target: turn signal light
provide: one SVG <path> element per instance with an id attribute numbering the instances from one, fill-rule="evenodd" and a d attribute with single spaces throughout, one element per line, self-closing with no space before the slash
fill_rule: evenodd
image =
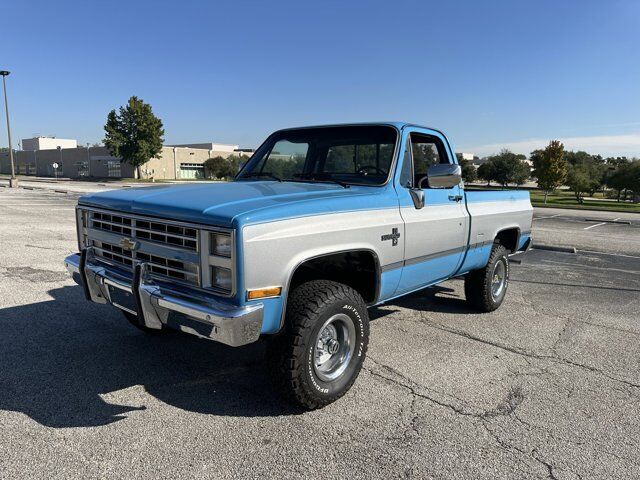
<path id="1" fill-rule="evenodd" d="M 282 288 L 280 287 L 267 287 L 269 288 L 256 289 L 247 291 L 247 299 L 252 300 L 269 297 L 280 296 Z"/>

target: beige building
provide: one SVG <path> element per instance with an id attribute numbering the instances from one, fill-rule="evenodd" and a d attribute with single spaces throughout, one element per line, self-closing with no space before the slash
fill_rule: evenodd
<path id="1" fill-rule="evenodd" d="M 77 141 L 72 139 L 63 139 L 54 137 L 42 136 L 38 136 L 27 139 L 22 139 L 21 143 L 23 150 L 28 151 L 47 150 L 61 148 L 77 148 Z"/>
<path id="2" fill-rule="evenodd" d="M 135 168 L 110 154 L 107 147 L 84 147 L 52 149 L 15 152 L 16 174 L 41 176 L 73 178 L 134 178 L 136 173 Z M 184 147 L 164 146 L 158 159 L 152 159 L 141 167 L 143 178 L 167 179 L 183 179 L 204 178 L 204 161 L 220 155 L 224 158 L 244 153 L 234 151 Z M 8 152 L 0 152 L 0 173 L 9 174 L 11 170 Z"/>

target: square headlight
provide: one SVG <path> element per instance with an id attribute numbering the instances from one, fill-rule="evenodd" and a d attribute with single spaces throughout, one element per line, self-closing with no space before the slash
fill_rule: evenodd
<path id="1" fill-rule="evenodd" d="M 231 257 L 232 244 L 231 239 L 231 235 L 225 233 L 213 232 L 210 235 L 211 253 L 214 255 L 229 258 Z"/>
<path id="2" fill-rule="evenodd" d="M 216 266 L 211 266 L 211 283 L 212 287 L 217 288 L 226 292 L 231 292 L 232 288 L 232 277 L 231 270 L 227 268 Z"/>

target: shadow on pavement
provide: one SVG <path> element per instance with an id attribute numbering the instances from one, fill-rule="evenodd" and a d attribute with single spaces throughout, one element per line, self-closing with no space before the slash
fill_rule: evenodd
<path id="1" fill-rule="evenodd" d="M 0 309 L 0 409 L 22 412 L 43 425 L 56 428 L 99 426 L 122 420 L 127 412 L 145 409 L 144 405 L 120 405 L 107 394 L 139 385 L 156 398 L 172 406 L 199 413 L 234 416 L 269 416 L 294 414 L 299 412 L 280 400 L 270 386 L 263 360 L 264 346 L 261 342 L 241 348 L 234 348 L 176 332 L 149 336 L 133 328 L 116 309 L 111 307 L 87 303 L 79 286 L 67 286 L 49 291 L 54 300 Z"/>
<path id="2" fill-rule="evenodd" d="M 458 314 L 478 314 L 477 311 L 468 306 L 463 294 L 459 296 L 454 289 L 441 285 L 435 285 L 418 291 L 390 302 L 388 305 L 401 307 L 419 311 L 423 311 Z"/>

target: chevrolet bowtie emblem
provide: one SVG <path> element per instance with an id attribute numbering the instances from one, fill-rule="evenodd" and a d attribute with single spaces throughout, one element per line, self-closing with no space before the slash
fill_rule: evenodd
<path id="1" fill-rule="evenodd" d="M 129 251 L 133 251 L 137 249 L 139 245 L 140 244 L 136 241 L 128 238 L 122 238 L 119 243 L 120 247 L 125 250 Z"/>
<path id="2" fill-rule="evenodd" d="M 398 233 L 398 228 L 393 228 L 391 234 L 386 234 L 381 236 L 381 241 L 392 240 L 392 246 L 394 246 L 398 245 L 398 240 L 401 236 L 399 232 Z"/>

